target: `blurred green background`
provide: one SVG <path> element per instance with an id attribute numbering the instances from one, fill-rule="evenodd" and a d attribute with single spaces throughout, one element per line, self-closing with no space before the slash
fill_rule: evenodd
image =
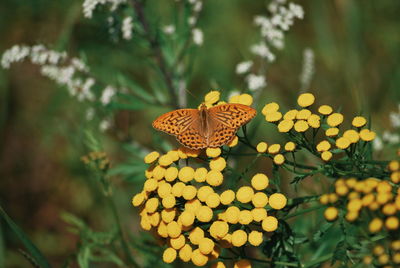
<path id="1" fill-rule="evenodd" d="M 102 230 L 110 226 L 102 196 L 98 192 L 98 187 L 79 158 L 88 152 L 84 144 L 84 131 L 87 126 L 82 117 L 86 107 L 69 96 L 67 91 L 41 75 L 37 66 L 25 62 L 12 65 L 10 70 L 0 69 L 0 126 L 1 130 L 0 161 L 0 203 L 7 212 L 27 233 L 56 268 L 75 251 L 78 238 L 70 233 L 60 217 L 61 212 L 68 211 L 84 219 L 93 229 Z M 342 110 L 348 119 L 357 114 L 371 115 L 373 129 L 379 133 L 390 128 L 388 113 L 397 109 L 400 98 L 400 1 L 349 1 L 343 0 L 329 1 L 307 0 L 298 2 L 305 8 L 305 19 L 296 22 L 287 35 L 285 49 L 276 53 L 278 60 L 268 66 L 266 74 L 268 86 L 262 93 L 262 103 L 278 101 L 285 106 L 294 105 L 300 88 L 299 77 L 302 65 L 303 50 L 309 46 L 315 53 L 315 71 L 310 90 L 316 95 L 318 104 L 327 103 Z M 82 0 L 1 0 L 0 5 L 0 53 L 16 44 L 32 45 L 41 43 L 58 50 L 65 50 L 71 55 L 84 55 L 93 73 L 109 83 L 116 81 L 115 72 L 125 73 L 147 88 L 152 75 L 146 66 L 149 55 L 137 47 L 114 42 L 108 35 L 105 16 L 97 16 L 93 19 L 84 18 L 81 10 Z M 216 86 L 226 94 L 229 90 L 245 87 L 244 80 L 235 74 L 236 63 L 250 58 L 249 46 L 257 41 L 258 30 L 253 24 L 253 16 L 265 13 L 266 1 L 219 0 L 205 2 L 199 25 L 204 32 L 204 46 L 191 50 L 194 63 L 188 88 L 196 98 L 188 94 L 189 106 L 195 107 L 207 91 Z M 154 107 L 147 107 L 139 111 L 119 111 L 115 113 L 113 128 L 97 137 L 111 157 L 111 162 L 117 164 L 133 157 L 123 146 L 136 141 L 149 150 L 155 149 L 151 121 L 164 110 Z M 139 232 L 136 211 L 130 205 L 130 197 L 140 190 L 140 177 L 130 180 L 117 177 L 112 181 L 116 187 L 117 206 L 126 232 L 133 236 Z M 22 267 L 28 265 L 18 250 L 19 242 L 0 220 L 0 266 L 5 263 L 10 267 Z M 153 23 L 164 25 L 174 22 L 170 3 L 153 0 L 146 3 Z M 261 128 L 257 134 L 259 139 L 278 140 L 269 128 Z"/>

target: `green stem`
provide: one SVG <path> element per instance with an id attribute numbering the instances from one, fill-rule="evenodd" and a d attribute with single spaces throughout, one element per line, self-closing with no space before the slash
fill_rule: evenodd
<path id="1" fill-rule="evenodd" d="M 317 210 L 325 206 L 323 205 L 316 205 L 318 206 L 311 207 L 306 209 L 300 210 L 294 213 L 290 214 L 285 217 L 284 216 L 284 220 L 298 216 L 312 211 Z"/>
<path id="2" fill-rule="evenodd" d="M 317 259 L 310 262 L 303 267 L 305 268 L 311 267 L 313 266 L 329 260 L 332 259 L 333 255 L 334 254 L 330 253 L 328 254 L 327 254 L 318 258 Z"/>

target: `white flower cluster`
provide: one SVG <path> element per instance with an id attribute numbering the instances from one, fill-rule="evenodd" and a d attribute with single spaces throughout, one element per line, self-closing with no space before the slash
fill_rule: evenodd
<path id="1" fill-rule="evenodd" d="M 283 49 L 284 45 L 284 32 L 288 31 L 293 24 L 296 18 L 301 19 L 304 17 L 304 12 L 301 6 L 293 3 L 286 4 L 287 0 L 274 0 L 269 4 L 268 9 L 271 14 L 270 16 L 257 15 L 254 19 L 254 24 L 260 28 L 260 32 L 261 40 L 250 47 L 251 53 L 260 58 L 269 62 L 273 62 L 276 57 L 270 48 Z M 236 67 L 236 74 L 247 74 L 245 78 L 248 88 L 253 91 L 263 89 L 267 84 L 265 76 L 262 74 L 262 70 L 257 73 L 259 74 L 252 73 L 248 73 L 253 64 L 252 60 L 239 63 Z M 311 73 L 307 73 L 308 76 Z"/>
<path id="2" fill-rule="evenodd" d="M 126 0 L 84 0 L 83 5 L 83 13 L 85 17 L 90 19 L 93 15 L 93 12 L 99 4 L 100 5 L 110 4 L 110 11 L 115 11 L 118 7 L 120 5 L 126 2 Z"/>
<path id="3" fill-rule="evenodd" d="M 373 143 L 374 149 L 379 151 L 383 149 L 384 145 L 384 143 L 392 145 L 395 144 L 395 145 L 399 145 L 400 141 L 400 103 L 398 106 L 398 111 L 396 112 L 391 112 L 389 115 L 390 122 L 392 126 L 396 131 L 397 129 L 397 133 L 394 133 L 387 130 L 384 131 L 382 137 L 377 136 Z"/>
<path id="4" fill-rule="evenodd" d="M 128 40 L 130 40 L 132 38 L 133 22 L 133 18 L 130 16 L 123 18 L 122 27 L 122 33 L 123 39 Z"/>
<path id="5" fill-rule="evenodd" d="M 188 0 L 192 7 L 191 14 L 188 19 L 188 23 L 192 28 L 192 33 L 193 43 L 198 46 L 202 45 L 204 41 L 204 37 L 203 32 L 201 29 L 195 27 L 196 24 L 200 13 L 203 7 L 203 2 L 200 0 Z"/>
<path id="6" fill-rule="evenodd" d="M 303 62 L 302 71 L 300 75 L 300 79 L 301 89 L 302 91 L 306 91 L 309 87 L 315 70 L 314 65 L 314 53 L 312 49 L 308 48 L 306 48 L 303 52 Z"/>

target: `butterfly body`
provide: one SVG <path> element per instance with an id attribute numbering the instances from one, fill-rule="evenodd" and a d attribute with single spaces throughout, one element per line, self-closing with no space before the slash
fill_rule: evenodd
<path id="1" fill-rule="evenodd" d="M 236 131 L 242 126 L 250 121 L 256 115 L 256 111 L 252 108 L 248 106 L 240 104 L 223 104 L 208 108 L 203 103 L 199 109 L 181 109 L 172 111 L 164 114 L 157 118 L 153 123 L 154 128 L 172 135 L 176 136 L 178 141 L 185 146 L 194 149 L 200 149 L 210 147 L 219 147 L 230 142 L 235 136 Z"/>

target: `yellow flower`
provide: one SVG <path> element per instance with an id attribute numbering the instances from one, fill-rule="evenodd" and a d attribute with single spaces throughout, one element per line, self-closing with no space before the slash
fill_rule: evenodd
<path id="1" fill-rule="evenodd" d="M 393 241 L 390 245 L 390 246 L 393 250 L 398 251 L 400 250 L 400 240 L 397 240 Z"/>
<path id="2" fill-rule="evenodd" d="M 202 254 L 206 255 L 211 253 L 212 252 L 215 245 L 213 241 L 211 239 L 207 238 L 202 238 L 199 242 L 199 249 Z"/>
<path id="3" fill-rule="evenodd" d="M 210 161 L 209 165 L 211 170 L 222 171 L 226 166 L 226 162 L 224 158 L 223 157 L 219 157 Z"/>
<path id="4" fill-rule="evenodd" d="M 205 95 L 204 101 L 207 106 L 210 106 L 215 103 L 220 99 L 220 92 L 218 91 L 211 91 Z"/>
<path id="5" fill-rule="evenodd" d="M 271 103 L 269 103 L 264 106 L 262 110 L 262 113 L 264 116 L 269 113 L 277 112 L 279 109 L 279 105 L 277 103 L 273 102 Z"/>
<path id="6" fill-rule="evenodd" d="M 347 212 L 345 217 L 347 221 L 352 222 L 356 220 L 359 216 L 359 212 L 357 211 L 349 211 Z"/>
<path id="7" fill-rule="evenodd" d="M 265 193 L 261 192 L 258 192 L 254 194 L 252 198 L 252 202 L 254 206 L 254 207 L 258 208 L 265 207 L 267 205 L 268 201 L 268 197 Z"/>
<path id="8" fill-rule="evenodd" d="M 328 151 L 331 147 L 331 144 L 326 140 L 322 140 L 324 141 L 319 142 L 316 147 L 317 151 L 320 152 Z"/>
<path id="9" fill-rule="evenodd" d="M 179 160 L 179 155 L 178 150 L 172 150 L 170 151 L 166 154 L 170 157 L 173 162 L 174 162 L 178 160 Z"/>
<path id="10" fill-rule="evenodd" d="M 289 152 L 291 152 L 295 150 L 296 149 L 296 145 L 295 143 L 290 141 L 291 142 L 287 142 L 284 147 L 285 150 Z"/>
<path id="11" fill-rule="evenodd" d="M 278 226 L 278 221 L 275 217 L 271 216 L 267 216 L 262 222 L 261 227 L 262 225 L 262 229 L 268 232 L 271 232 L 276 230 Z"/>
<path id="12" fill-rule="evenodd" d="M 284 133 L 288 132 L 293 128 L 294 124 L 293 120 L 285 119 L 281 121 L 280 122 L 278 125 L 278 131 L 282 133 Z"/>
<path id="13" fill-rule="evenodd" d="M 342 114 L 338 113 L 334 113 L 330 115 L 329 115 L 327 119 L 327 124 L 332 127 L 335 127 L 339 125 L 343 122 L 343 118 L 344 119 Z"/>
<path id="14" fill-rule="evenodd" d="M 239 101 L 238 103 L 249 106 L 253 103 L 253 97 L 251 95 L 247 94 L 241 94 L 239 97 Z"/>
<path id="15" fill-rule="evenodd" d="M 387 218 L 385 222 L 385 225 L 388 230 L 397 230 L 399 226 L 399 219 L 395 216 L 391 216 Z"/>
<path id="16" fill-rule="evenodd" d="M 222 221 L 214 221 L 211 225 L 209 231 L 210 229 L 210 234 L 215 238 L 222 238 L 227 234 L 229 230 L 229 226 L 226 222 Z"/>
<path id="17" fill-rule="evenodd" d="M 298 132 L 305 132 L 309 127 L 308 123 L 306 122 L 308 121 L 302 120 L 298 120 L 294 125 L 294 129 Z"/>
<path id="18" fill-rule="evenodd" d="M 329 128 L 325 131 L 325 135 L 328 137 L 334 137 L 338 135 L 339 131 L 339 129 L 335 127 L 331 128 Z"/>
<path id="19" fill-rule="evenodd" d="M 347 185 L 338 185 L 340 186 L 336 186 L 335 191 L 339 196 L 345 196 L 349 191 L 349 189 L 345 186 Z"/>
<path id="20" fill-rule="evenodd" d="M 173 161 L 169 155 L 167 154 L 163 155 L 159 158 L 159 164 L 162 166 L 167 166 L 171 165 Z"/>
<path id="21" fill-rule="evenodd" d="M 279 144 L 273 144 L 269 146 L 268 149 L 268 153 L 273 154 L 275 154 L 279 152 L 281 148 L 281 145 Z"/>
<path id="22" fill-rule="evenodd" d="M 157 160 L 160 154 L 158 152 L 154 151 L 148 154 L 144 157 L 144 162 L 148 164 L 152 163 Z"/>
<path id="23" fill-rule="evenodd" d="M 265 208 L 254 208 L 253 210 L 252 208 L 251 214 L 252 212 L 253 219 L 254 221 L 259 222 L 263 220 L 267 217 L 267 212 Z"/>
<path id="24" fill-rule="evenodd" d="M 306 109 L 303 109 L 299 111 L 298 112 L 296 115 L 296 119 L 301 120 L 308 120 L 308 119 L 311 115 L 312 114 L 310 110 Z"/>
<path id="25" fill-rule="evenodd" d="M 207 173 L 206 178 L 206 180 L 209 185 L 214 186 L 218 186 L 222 184 L 223 180 L 223 176 L 221 172 L 216 170 L 211 170 Z"/>
<path id="26" fill-rule="evenodd" d="M 161 219 L 166 223 L 168 223 L 174 220 L 176 216 L 176 209 L 163 209 L 161 212 Z"/>
<path id="27" fill-rule="evenodd" d="M 232 224 L 236 224 L 239 220 L 239 216 L 240 212 L 239 208 L 235 207 L 236 206 L 232 206 L 226 209 L 228 210 L 225 211 L 226 221 Z"/>
<path id="28" fill-rule="evenodd" d="M 240 210 L 239 217 L 239 223 L 243 225 L 247 225 L 251 223 L 253 221 L 253 217 L 251 211 L 247 210 L 242 210 L 241 212 Z"/>
<path id="29" fill-rule="evenodd" d="M 332 153 L 328 151 L 324 151 L 323 153 L 322 151 L 321 158 L 321 159 L 325 161 L 329 161 L 331 159 L 333 155 Z"/>
<path id="30" fill-rule="evenodd" d="M 340 149 L 345 149 L 349 147 L 350 146 L 350 142 L 349 139 L 348 139 L 344 137 L 341 137 L 336 140 L 336 146 Z"/>
<path id="31" fill-rule="evenodd" d="M 265 120 L 268 122 L 275 122 L 279 121 L 282 117 L 282 114 L 279 112 L 270 112 L 272 113 L 267 113 L 265 117 Z"/>
<path id="32" fill-rule="evenodd" d="M 250 268 L 252 267 L 250 261 L 243 259 L 239 261 L 238 261 L 234 264 L 234 268 Z"/>
<path id="33" fill-rule="evenodd" d="M 195 216 L 194 212 L 189 210 L 184 210 L 179 217 L 181 222 L 183 226 L 190 226 L 194 223 L 195 217 Z"/>
<path id="34" fill-rule="evenodd" d="M 176 238 L 171 238 L 169 241 L 171 245 L 171 247 L 177 250 L 181 249 L 185 244 L 185 236 L 181 234 L 181 235 Z"/>
<path id="35" fill-rule="evenodd" d="M 203 266 L 208 262 L 209 258 L 201 253 L 199 249 L 197 249 L 193 251 L 191 257 L 191 261 L 192 261 L 194 265 L 199 266 Z"/>
<path id="36" fill-rule="evenodd" d="M 276 154 L 278 155 L 274 156 L 273 160 L 275 164 L 280 165 L 284 163 L 285 159 L 283 155 L 281 154 Z"/>
<path id="37" fill-rule="evenodd" d="M 173 248 L 168 248 L 164 251 L 163 256 L 163 261 L 166 263 L 171 263 L 176 259 L 177 255 L 177 253 L 175 249 Z"/>
<path id="38" fill-rule="evenodd" d="M 211 220 L 213 216 L 213 212 L 211 208 L 207 206 L 201 206 L 196 212 L 196 218 L 201 222 L 207 222 L 211 221 Z"/>
<path id="39" fill-rule="evenodd" d="M 382 255 L 385 251 L 386 250 L 382 247 L 384 246 L 378 245 L 376 245 L 373 249 L 373 254 L 378 256 Z"/>
<path id="40" fill-rule="evenodd" d="M 175 183 L 172 187 L 171 192 L 175 197 L 181 197 L 183 192 L 184 187 L 186 186 L 185 184 L 181 182 L 179 182 Z"/>
<path id="41" fill-rule="evenodd" d="M 220 202 L 220 198 L 218 194 L 217 193 L 213 193 L 211 194 L 207 197 L 206 202 L 207 206 L 211 208 L 215 208 L 219 206 Z"/>
<path id="42" fill-rule="evenodd" d="M 198 168 L 197 168 L 194 174 L 194 180 L 197 182 L 202 182 L 206 181 L 206 177 L 208 172 L 206 168 L 202 167 Z"/>
<path id="43" fill-rule="evenodd" d="M 367 129 L 364 129 L 360 131 L 359 135 L 362 140 L 367 141 L 371 141 L 375 139 L 376 135 L 376 133 Z"/>
<path id="44" fill-rule="evenodd" d="M 137 207 L 141 205 L 142 205 L 145 200 L 145 194 L 143 193 L 139 193 L 137 194 L 132 198 L 132 202 L 133 206 Z"/>
<path id="45" fill-rule="evenodd" d="M 257 152 L 261 153 L 265 153 L 267 149 L 268 146 L 266 142 L 260 142 L 259 144 L 258 142 L 257 148 L 256 146 Z"/>
<path id="46" fill-rule="evenodd" d="M 192 249 L 189 244 L 185 244 L 180 250 L 179 253 L 179 257 L 182 261 L 186 262 L 190 261 L 192 254 Z"/>
<path id="47" fill-rule="evenodd" d="M 298 110 L 294 109 L 293 110 L 289 110 L 288 112 L 284 113 L 286 114 L 282 117 L 286 120 L 293 120 L 295 119 L 298 112 Z"/>
<path id="48" fill-rule="evenodd" d="M 265 174 L 259 173 L 255 175 L 254 175 L 251 180 L 251 184 L 254 189 L 259 190 L 263 190 L 267 188 L 269 184 L 269 180 L 267 176 Z"/>
<path id="49" fill-rule="evenodd" d="M 375 233 L 380 231 L 382 229 L 383 223 L 381 219 L 379 218 L 374 218 L 369 224 L 369 230 L 371 233 Z"/>
<path id="50" fill-rule="evenodd" d="M 256 231 L 252 230 L 254 231 L 251 231 L 248 237 L 248 240 L 251 245 L 255 246 L 259 246 L 263 241 L 263 236 L 262 232 Z"/>
<path id="51" fill-rule="evenodd" d="M 306 107 L 310 106 L 314 103 L 315 99 L 314 95 L 310 93 L 303 93 L 298 97 L 297 102 L 301 107 Z"/>
<path id="52" fill-rule="evenodd" d="M 317 115 L 313 114 L 307 119 L 307 123 L 313 128 L 319 128 L 320 126 L 320 117 Z"/>
<path id="53" fill-rule="evenodd" d="M 158 185 L 158 184 L 157 180 L 153 179 L 149 179 L 145 181 L 144 186 L 144 190 L 148 192 L 151 192 L 157 189 Z"/>
<path id="54" fill-rule="evenodd" d="M 218 147 L 216 148 L 207 148 L 206 151 L 207 156 L 210 157 L 214 158 L 218 157 L 221 153 L 221 149 Z"/>
<path id="55" fill-rule="evenodd" d="M 172 238 L 176 238 L 181 234 L 182 230 L 178 223 L 175 221 L 173 221 L 167 224 L 167 230 L 168 236 Z"/>
<path id="56" fill-rule="evenodd" d="M 328 195 L 329 201 L 331 203 L 336 203 L 334 202 L 338 201 L 338 196 L 334 193 L 332 193 Z"/>
<path id="57" fill-rule="evenodd" d="M 362 207 L 362 201 L 359 199 L 353 199 L 351 200 L 350 200 L 347 206 L 347 209 L 350 211 L 359 211 Z"/>
<path id="58" fill-rule="evenodd" d="M 146 201 L 145 206 L 145 208 L 148 213 L 152 213 L 156 211 L 158 207 L 159 203 L 159 202 L 158 198 L 154 197 Z"/>
<path id="59" fill-rule="evenodd" d="M 254 193 L 254 191 L 251 187 L 247 186 L 243 186 L 239 188 L 236 194 L 236 198 L 239 202 L 244 203 L 248 203 L 252 200 Z"/>
<path id="60" fill-rule="evenodd" d="M 187 185 L 183 187 L 182 192 L 182 197 L 186 200 L 191 200 L 196 196 L 197 192 L 197 190 L 195 186 L 191 185 Z"/>
<path id="61" fill-rule="evenodd" d="M 162 205 L 166 208 L 172 208 L 176 205 L 176 201 L 175 197 L 171 194 L 168 195 L 164 198 L 162 200 Z"/>
<path id="62" fill-rule="evenodd" d="M 217 262 L 213 264 L 212 264 L 210 268 L 226 268 L 225 264 L 223 262 L 219 261 L 220 262 Z"/>
<path id="63" fill-rule="evenodd" d="M 227 190 L 223 192 L 220 196 L 220 200 L 223 205 L 228 205 L 232 203 L 235 197 L 235 195 L 234 191 L 230 190 Z"/>
<path id="64" fill-rule="evenodd" d="M 159 166 L 156 166 L 153 170 L 153 175 L 154 179 L 159 180 L 161 180 L 164 176 L 166 169 L 164 167 L 157 165 Z"/>
<path id="65" fill-rule="evenodd" d="M 318 112 L 323 115 L 330 115 L 333 111 L 332 107 L 328 105 L 323 105 L 319 107 Z"/>
<path id="66" fill-rule="evenodd" d="M 325 210 L 324 214 L 324 218 L 325 216 L 326 220 L 331 221 L 337 220 L 336 219 L 338 215 L 338 212 L 337 208 L 333 207 L 329 207 Z"/>
<path id="67" fill-rule="evenodd" d="M 343 133 L 343 137 L 347 138 L 351 143 L 355 143 L 358 142 L 360 137 L 359 136 L 358 132 L 354 130 L 348 130 Z"/>
<path id="68" fill-rule="evenodd" d="M 162 221 L 161 221 L 157 229 L 157 232 L 161 237 L 166 238 L 168 237 L 167 228 L 166 224 Z"/>
<path id="69" fill-rule="evenodd" d="M 387 205 L 386 203 L 382 209 L 383 214 L 386 215 L 394 215 L 396 213 L 397 209 L 395 204 L 393 203 L 388 203 Z"/>
<path id="70" fill-rule="evenodd" d="M 194 172 L 195 172 L 193 168 L 188 166 L 187 166 L 180 169 L 178 175 L 179 180 L 181 180 L 183 182 L 187 182 L 191 181 L 194 177 Z"/>
<path id="71" fill-rule="evenodd" d="M 273 193 L 269 198 L 269 205 L 274 209 L 275 209 L 279 210 L 286 206 L 287 202 L 287 199 L 283 194 L 279 193 Z"/>
<path id="72" fill-rule="evenodd" d="M 171 182 L 175 180 L 177 178 L 179 170 L 175 167 L 170 167 L 166 169 L 164 176 L 166 181 Z"/>
<path id="73" fill-rule="evenodd" d="M 189 238 L 190 242 L 194 245 L 198 245 L 200 241 L 204 236 L 204 231 L 200 227 L 196 227 L 190 231 L 189 234 Z"/>
<path id="74" fill-rule="evenodd" d="M 238 136 L 234 136 L 234 138 L 226 145 L 229 147 L 234 147 L 238 144 L 239 138 L 238 140 Z"/>
<path id="75" fill-rule="evenodd" d="M 354 119 L 352 121 L 352 125 L 355 127 L 363 127 L 366 123 L 367 122 L 365 118 L 361 116 L 356 116 L 358 117 L 354 117 Z"/>
<path id="76" fill-rule="evenodd" d="M 320 196 L 319 201 L 320 203 L 325 205 L 329 203 L 329 196 L 328 194 L 324 194 Z"/>
<path id="77" fill-rule="evenodd" d="M 394 161 L 391 161 L 388 165 L 389 170 L 393 172 L 394 171 L 400 170 L 400 162 L 398 161 L 392 160 Z"/>
<path id="78" fill-rule="evenodd" d="M 244 245 L 247 241 L 247 233 L 245 231 L 241 230 L 237 230 L 232 233 L 232 235 L 231 242 L 233 246 L 238 247 L 240 247 Z"/>
<path id="79" fill-rule="evenodd" d="M 206 185 L 207 186 L 202 186 L 198 189 L 197 193 L 197 197 L 201 202 L 205 202 L 207 198 L 210 194 L 214 193 L 214 191 L 211 187 Z"/>

